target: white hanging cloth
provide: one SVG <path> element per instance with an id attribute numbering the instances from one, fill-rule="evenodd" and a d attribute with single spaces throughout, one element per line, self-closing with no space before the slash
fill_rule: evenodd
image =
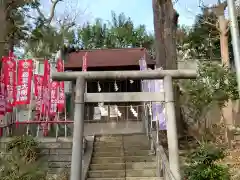
<path id="1" fill-rule="evenodd" d="M 117 92 L 119 89 L 117 84 L 115 80 L 114 85 L 114 90 Z"/>
<path id="2" fill-rule="evenodd" d="M 133 113 L 134 117 L 138 117 L 138 114 L 134 109 L 132 105 L 130 105 L 130 111 Z"/>

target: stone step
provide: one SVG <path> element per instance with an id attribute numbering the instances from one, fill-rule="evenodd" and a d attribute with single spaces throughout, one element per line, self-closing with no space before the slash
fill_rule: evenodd
<path id="1" fill-rule="evenodd" d="M 55 143 L 47 142 L 42 142 L 41 144 L 40 142 L 40 147 L 43 148 L 70 148 L 71 150 L 72 146 L 72 142 L 53 142 Z"/>
<path id="2" fill-rule="evenodd" d="M 70 154 L 71 156 L 72 152 L 72 148 L 41 148 L 40 151 L 41 154 L 64 154 L 69 155 Z"/>
<path id="3" fill-rule="evenodd" d="M 88 173 L 88 177 L 91 178 L 124 178 L 125 176 L 125 170 L 97 170 L 91 171 L 91 169 Z"/>
<path id="4" fill-rule="evenodd" d="M 155 168 L 156 170 L 156 162 L 127 162 L 126 165 L 126 169 L 153 169 Z"/>
<path id="5" fill-rule="evenodd" d="M 137 134 L 127 134 L 123 136 L 123 139 L 129 139 L 142 138 L 147 138 L 146 134 L 144 133 L 139 134 L 141 133 Z"/>
<path id="6" fill-rule="evenodd" d="M 107 149 L 93 149 L 93 154 L 96 153 L 96 154 L 99 153 L 103 153 L 107 154 L 114 153 L 118 156 L 120 154 L 124 153 L 124 151 L 119 148 L 114 148 L 116 149 L 110 148 L 109 149 L 105 148 Z"/>
<path id="7" fill-rule="evenodd" d="M 123 149 L 123 146 L 121 145 L 117 146 L 119 145 L 113 146 L 107 144 L 105 145 L 94 145 L 94 149 L 101 151 L 108 149 L 112 150 L 113 149 Z"/>
<path id="8" fill-rule="evenodd" d="M 112 146 L 123 146 L 123 142 L 121 141 L 119 142 L 94 142 L 94 146 L 102 146 L 100 145 L 105 146 L 105 145 Z"/>
<path id="9" fill-rule="evenodd" d="M 119 152 L 114 151 L 110 152 L 101 152 L 95 151 L 97 152 L 94 152 L 92 156 L 95 157 L 113 157 L 124 156 L 124 152 L 119 151 Z"/>
<path id="10" fill-rule="evenodd" d="M 93 157 L 91 163 L 94 164 L 102 164 L 117 163 L 123 163 L 124 161 L 124 157 Z"/>
<path id="11" fill-rule="evenodd" d="M 94 151 L 104 152 L 119 151 L 123 151 L 123 147 L 121 146 L 110 146 L 104 145 L 106 146 L 95 146 L 93 147 Z"/>
<path id="12" fill-rule="evenodd" d="M 125 149 L 132 148 L 140 148 L 138 147 L 147 148 L 145 147 L 150 148 L 150 145 L 148 144 L 142 144 L 134 143 L 121 145 L 119 144 L 115 144 L 104 143 L 100 144 L 94 144 L 94 148 L 118 148 L 120 147 Z"/>
<path id="13" fill-rule="evenodd" d="M 110 136 L 112 135 L 106 136 L 99 136 L 95 137 L 95 142 L 123 142 L 127 143 L 128 142 L 148 142 L 148 137 L 144 134 L 140 134 L 138 135 L 123 135 L 125 136 L 120 135 L 116 135 Z"/>
<path id="14" fill-rule="evenodd" d="M 87 178 L 87 180 L 125 180 L 125 178 Z"/>
<path id="15" fill-rule="evenodd" d="M 109 146 L 109 148 L 106 144 L 106 146 L 94 146 L 94 152 L 118 152 L 122 151 L 129 152 L 136 152 L 140 150 L 149 150 L 151 149 L 150 146 L 141 146 L 137 145 L 139 146 L 124 147 L 124 150 L 123 147 L 119 147 L 115 146 L 116 147 L 112 146 Z"/>
<path id="16" fill-rule="evenodd" d="M 51 155 L 48 157 L 48 161 L 60 162 L 71 161 L 71 155 L 66 155 L 61 154 L 57 155 Z"/>
<path id="17" fill-rule="evenodd" d="M 107 143 L 103 143 L 101 144 L 94 144 L 94 148 L 98 149 L 107 148 L 107 147 L 112 149 L 113 148 L 129 149 L 130 147 L 130 149 L 135 148 L 137 148 L 141 147 L 145 149 L 146 148 L 150 149 L 151 145 L 150 147 L 150 144 L 145 144 L 147 143 L 143 144 L 137 143 L 126 144 L 122 145 L 124 144 L 120 145 L 122 144 L 116 144 L 110 143 L 112 144 Z"/>
<path id="18" fill-rule="evenodd" d="M 124 155 L 125 154 L 127 156 L 147 156 L 151 154 L 152 153 L 151 150 L 139 150 L 137 151 L 125 151 Z"/>
<path id="19" fill-rule="evenodd" d="M 62 173 L 63 173 L 63 168 L 49 168 L 47 172 L 47 174 L 51 176 L 54 175 L 58 175 Z M 70 168 L 69 171 L 70 173 Z M 64 170 L 66 170 L 65 168 Z"/>
<path id="20" fill-rule="evenodd" d="M 126 170 L 126 177 L 154 177 L 158 176 L 156 174 L 156 169 L 137 169 L 139 170 L 135 169 L 130 169 L 132 170 Z"/>
<path id="21" fill-rule="evenodd" d="M 140 142 L 148 141 L 149 140 L 147 136 L 145 135 L 143 136 L 129 136 L 123 137 L 123 142 L 137 141 Z"/>
<path id="22" fill-rule="evenodd" d="M 106 135 L 104 136 L 97 136 L 95 137 L 95 141 L 108 141 L 109 142 L 117 140 L 122 140 L 123 138 L 123 136 L 121 135 L 107 135 L 109 136 Z"/>
<path id="23" fill-rule="evenodd" d="M 109 164 L 90 164 L 90 170 L 125 170 L 125 163 L 111 163 Z"/>
<path id="24" fill-rule="evenodd" d="M 162 177 L 126 177 L 125 180 L 164 180 L 164 178 Z"/>
<path id="25" fill-rule="evenodd" d="M 125 156 L 125 158 L 124 158 L 126 162 L 154 162 L 156 159 L 156 157 L 152 156 Z"/>
<path id="26" fill-rule="evenodd" d="M 125 178 L 87 178 L 87 180 L 164 180 L 163 177 L 127 177 Z"/>
<path id="27" fill-rule="evenodd" d="M 92 163 L 95 164 L 100 164 L 115 163 L 128 162 L 154 162 L 156 159 L 156 157 L 152 156 L 127 156 L 123 157 L 93 157 L 92 159 Z"/>
<path id="28" fill-rule="evenodd" d="M 143 143 L 144 142 L 148 142 L 149 141 L 148 137 L 144 136 L 137 137 L 133 137 L 127 136 L 129 137 L 124 137 L 123 140 L 124 143 L 135 142 Z"/>
<path id="29" fill-rule="evenodd" d="M 145 150 L 149 150 L 152 148 L 149 146 L 143 146 L 140 145 L 136 146 L 124 147 L 124 150 L 125 152 L 129 152 L 132 151 L 130 152 L 134 151 Z"/>

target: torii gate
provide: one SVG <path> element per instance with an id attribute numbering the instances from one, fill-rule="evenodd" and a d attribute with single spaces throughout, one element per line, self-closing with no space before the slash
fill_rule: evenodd
<path id="1" fill-rule="evenodd" d="M 176 180 L 180 180 L 181 178 L 180 174 L 178 144 L 176 121 L 174 102 L 174 98 L 172 80 L 175 79 L 195 79 L 197 75 L 196 71 L 188 70 L 153 70 L 149 71 L 105 71 L 83 72 L 63 72 L 53 73 L 52 78 L 55 81 L 71 81 L 76 80 L 75 108 L 74 113 L 73 145 L 72 152 L 71 169 L 70 180 L 82 180 L 82 154 L 83 146 L 82 144 L 84 128 L 84 106 L 85 102 L 142 102 L 152 101 L 161 102 L 165 102 L 166 113 L 167 129 L 167 134 L 169 154 L 169 165 L 172 172 Z M 164 79 L 164 93 L 158 92 L 137 92 L 117 93 L 119 92 L 111 93 L 85 93 L 85 87 L 86 81 L 91 80 L 104 80 L 102 79 L 117 80 L 131 79 L 134 80 L 157 79 Z"/>

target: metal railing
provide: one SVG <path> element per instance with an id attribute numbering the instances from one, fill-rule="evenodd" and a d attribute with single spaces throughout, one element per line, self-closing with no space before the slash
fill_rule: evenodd
<path id="1" fill-rule="evenodd" d="M 145 130 L 146 134 L 151 142 L 151 147 L 152 151 L 156 156 L 156 164 L 157 162 L 156 171 L 157 177 L 163 177 L 164 179 L 165 180 L 176 180 L 171 170 L 170 169 L 168 158 L 164 149 L 162 145 L 160 144 L 159 139 L 159 123 L 160 122 L 156 121 L 156 129 L 152 128 L 150 124 L 151 124 L 151 117 L 148 112 L 147 108 L 145 105 L 143 116 L 143 120 L 145 124 Z"/>
<path id="2" fill-rule="evenodd" d="M 59 139 L 57 138 L 63 137 L 67 138 L 72 137 L 73 122 L 72 120 L 68 120 L 60 117 L 58 120 L 54 119 L 44 120 L 36 116 L 32 119 L 23 121 L 11 121 L 11 119 L 7 116 L 6 115 L 5 119 L 10 119 L 10 120 L 10 121 L 5 120 L 5 122 L 0 125 L 0 131 L 1 136 L 0 137 L 5 137 L 23 135 L 30 135 L 37 138 L 42 137 L 49 137 Z"/>

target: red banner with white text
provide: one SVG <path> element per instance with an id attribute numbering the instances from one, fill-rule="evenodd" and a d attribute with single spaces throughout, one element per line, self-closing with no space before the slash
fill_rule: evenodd
<path id="1" fill-rule="evenodd" d="M 13 108 L 14 104 L 15 106 L 16 96 L 16 62 L 13 56 L 11 56 L 3 58 L 3 64 L 4 82 L 7 93 L 6 94 L 7 104 L 6 108 L 7 112 L 12 112 Z"/>
<path id="2" fill-rule="evenodd" d="M 51 94 L 50 101 L 50 113 L 49 111 L 50 116 L 55 116 L 57 113 L 58 97 L 58 95 L 59 83 L 55 81 L 52 81 L 50 84 L 50 89 L 51 93 L 50 96 Z"/>
<path id="3" fill-rule="evenodd" d="M 42 95 L 43 85 L 43 77 L 44 76 L 40 75 L 35 74 L 34 77 L 34 93 L 36 101 L 36 111 L 39 112 L 40 112 L 41 108 L 42 98 L 43 93 Z"/>
<path id="4" fill-rule="evenodd" d="M 59 83 L 59 91 L 58 98 L 58 102 L 57 109 L 58 107 L 58 112 L 64 112 L 65 106 L 65 99 L 64 86 L 64 82 L 62 81 L 60 82 Z M 57 64 L 57 71 L 60 72 L 64 72 L 64 65 L 62 60 L 60 59 L 58 59 Z"/>
<path id="5" fill-rule="evenodd" d="M 45 59 L 44 64 L 44 69 L 43 82 L 43 86 L 42 107 L 41 112 L 46 115 L 49 115 L 50 105 L 50 65 L 47 59 L 46 61 Z"/>
<path id="6" fill-rule="evenodd" d="M 28 104 L 30 103 L 31 95 L 31 91 L 33 72 L 33 61 L 29 59 L 27 60 L 19 60 L 18 63 L 18 69 L 17 86 L 17 90 L 16 105 L 23 105 Z"/>
<path id="7" fill-rule="evenodd" d="M 4 75 L 1 71 L 0 84 L 0 115 L 5 115 L 6 113 L 6 107 L 7 103 L 6 98 L 6 90 L 4 82 Z"/>

